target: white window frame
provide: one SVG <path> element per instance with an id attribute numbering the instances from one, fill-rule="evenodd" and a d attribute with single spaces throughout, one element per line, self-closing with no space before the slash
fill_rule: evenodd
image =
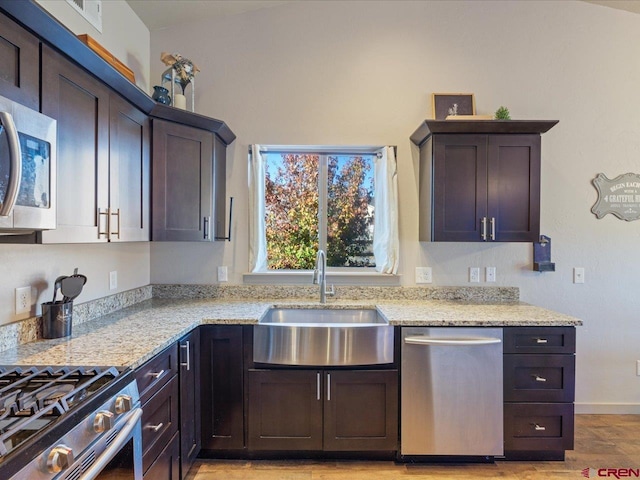
<path id="1" fill-rule="evenodd" d="M 260 145 L 260 152 L 266 154 L 282 153 L 301 154 L 320 154 L 319 197 L 318 227 L 319 231 L 319 248 L 326 251 L 327 233 L 327 221 L 326 216 L 327 200 L 328 166 L 327 157 L 331 155 L 378 155 L 383 146 L 328 146 L 308 145 L 304 146 L 296 145 Z M 374 267 L 327 267 L 327 275 L 329 280 L 336 284 L 395 285 L 400 285 L 400 276 L 396 274 L 384 274 L 376 271 Z M 313 270 L 269 269 L 264 271 L 244 273 L 244 283 L 253 284 L 282 283 L 305 283 Z M 251 146 L 248 153 L 251 155 Z"/>

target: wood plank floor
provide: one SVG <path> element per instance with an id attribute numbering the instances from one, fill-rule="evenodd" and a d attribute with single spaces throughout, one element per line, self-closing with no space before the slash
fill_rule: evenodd
<path id="1" fill-rule="evenodd" d="M 640 415 L 576 415 L 575 450 L 566 452 L 565 462 L 517 462 L 497 461 L 493 464 L 440 465 L 436 464 L 397 464 L 391 461 L 379 461 L 375 462 L 299 460 L 286 461 L 198 460 L 190 470 L 186 480 L 377 480 L 389 480 L 394 479 L 417 480 L 442 478 L 453 479 L 487 479 L 530 480 L 577 479 L 584 478 L 581 471 L 586 468 L 601 469 L 640 468 Z"/>

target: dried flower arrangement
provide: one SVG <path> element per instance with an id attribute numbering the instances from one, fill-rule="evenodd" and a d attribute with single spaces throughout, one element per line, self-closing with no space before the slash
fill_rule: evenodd
<path id="1" fill-rule="evenodd" d="M 192 61 L 184 57 L 178 53 L 173 53 L 161 52 L 161 61 L 166 65 L 173 68 L 176 72 L 178 80 L 182 88 L 182 93 L 184 93 L 186 87 L 200 70 Z"/>

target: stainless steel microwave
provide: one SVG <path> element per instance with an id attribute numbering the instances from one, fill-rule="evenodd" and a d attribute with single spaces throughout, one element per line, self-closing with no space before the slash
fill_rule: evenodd
<path id="1" fill-rule="evenodd" d="M 0 234 L 15 234 L 56 228 L 56 151 L 57 125 L 55 120 L 23 106 L 0 95 Z"/>

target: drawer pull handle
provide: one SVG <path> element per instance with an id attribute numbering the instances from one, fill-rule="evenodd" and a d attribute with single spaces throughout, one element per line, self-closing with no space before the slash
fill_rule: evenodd
<path id="1" fill-rule="evenodd" d="M 534 429 L 537 431 L 545 431 L 546 429 L 547 428 L 536 423 L 532 425 L 534 425 Z"/>
<path id="2" fill-rule="evenodd" d="M 162 421 L 161 423 L 160 423 L 156 425 L 149 425 L 148 428 L 154 432 L 158 432 L 163 426 L 164 425 Z"/>
<path id="3" fill-rule="evenodd" d="M 547 381 L 546 378 L 540 376 L 536 374 L 534 374 L 532 375 L 536 382 L 545 382 Z"/>
<path id="4" fill-rule="evenodd" d="M 165 371 L 164 369 L 157 372 L 151 372 L 148 374 L 156 379 L 160 378 L 164 373 Z"/>
<path id="5" fill-rule="evenodd" d="M 548 340 L 544 338 L 537 338 L 536 341 L 537 344 L 547 344 L 548 342 Z"/>

